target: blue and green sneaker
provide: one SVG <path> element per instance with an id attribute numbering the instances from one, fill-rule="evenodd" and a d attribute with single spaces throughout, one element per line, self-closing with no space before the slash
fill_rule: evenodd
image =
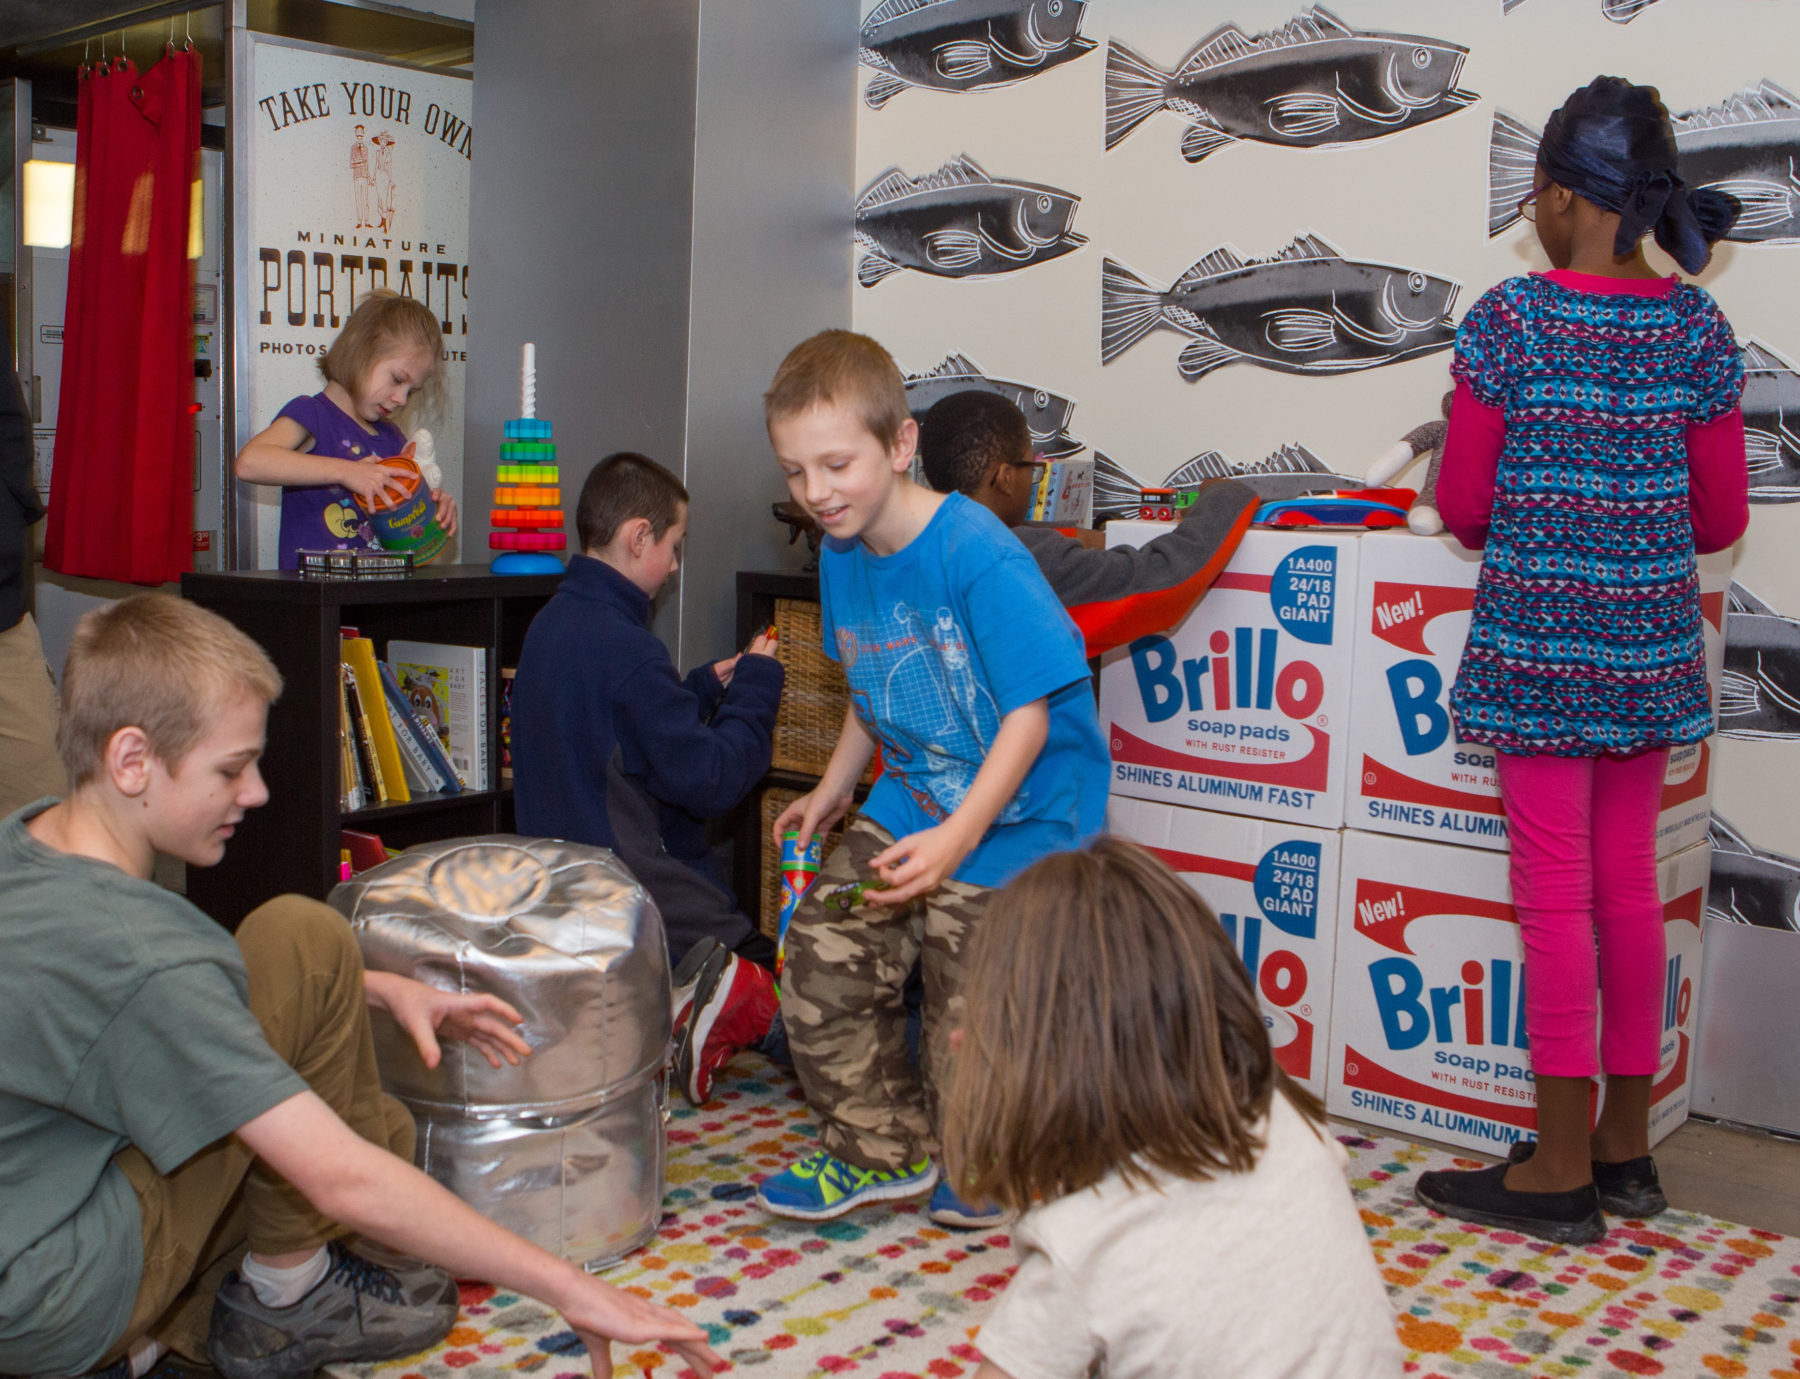
<path id="1" fill-rule="evenodd" d="M 939 1179 L 936 1167 L 929 1158 L 901 1171 L 864 1171 L 821 1150 L 763 1181 L 758 1190 L 759 1205 L 775 1215 L 802 1220 L 828 1220 L 872 1202 L 909 1198 L 929 1191 Z"/>

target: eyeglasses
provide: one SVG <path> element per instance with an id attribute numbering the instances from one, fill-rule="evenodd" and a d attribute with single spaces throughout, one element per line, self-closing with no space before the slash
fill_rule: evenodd
<path id="1" fill-rule="evenodd" d="M 1014 467 L 1026 468 L 1032 472 L 1032 478 L 1034 483 L 1040 480 L 1048 463 L 1042 454 L 1034 454 L 1029 460 L 1021 461 L 1007 461 Z"/>
<path id="2" fill-rule="evenodd" d="M 1517 202 L 1516 209 L 1518 216 L 1524 221 L 1534 223 L 1537 213 L 1536 199 L 1553 184 L 1547 182 L 1533 188 L 1531 192 Z"/>

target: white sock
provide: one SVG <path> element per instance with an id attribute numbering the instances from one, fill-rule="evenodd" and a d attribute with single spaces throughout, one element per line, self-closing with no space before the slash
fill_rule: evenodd
<path id="1" fill-rule="evenodd" d="M 127 1358 L 130 1362 L 133 1379 L 140 1379 L 152 1369 L 160 1358 L 166 1353 L 166 1347 L 160 1342 L 146 1336 L 133 1342 L 127 1353 Z"/>
<path id="2" fill-rule="evenodd" d="M 289 1268 L 278 1268 L 262 1264 L 254 1255 L 246 1256 L 239 1270 L 240 1275 L 252 1288 L 258 1299 L 264 1306 L 274 1308 L 292 1306 L 326 1276 L 329 1265 L 328 1250 L 322 1245 L 310 1259 Z"/>

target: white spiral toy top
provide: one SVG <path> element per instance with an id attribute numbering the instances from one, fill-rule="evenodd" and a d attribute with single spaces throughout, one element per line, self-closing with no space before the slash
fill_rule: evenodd
<path id="1" fill-rule="evenodd" d="M 525 418 L 535 418 L 536 381 L 535 344 L 527 341 L 523 346 L 521 390 L 521 406 L 520 417 Z"/>

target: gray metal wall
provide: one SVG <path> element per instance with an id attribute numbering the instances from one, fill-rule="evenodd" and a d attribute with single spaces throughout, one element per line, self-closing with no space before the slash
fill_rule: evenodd
<path id="1" fill-rule="evenodd" d="M 539 414 L 554 422 L 571 546 L 575 495 L 593 461 L 616 449 L 639 449 L 680 473 L 693 496 L 685 569 L 659 607 L 657 626 L 684 669 L 732 650 L 735 571 L 797 564 L 767 506 L 784 494 L 764 436 L 759 398 L 786 349 L 812 331 L 850 322 L 849 214 L 853 193 L 856 3 L 840 0 L 481 0 L 476 15 L 475 149 L 471 201 L 472 314 L 464 492 L 468 559 L 483 552 L 502 422 L 518 413 L 518 346 L 528 338 L 538 344 Z"/>

